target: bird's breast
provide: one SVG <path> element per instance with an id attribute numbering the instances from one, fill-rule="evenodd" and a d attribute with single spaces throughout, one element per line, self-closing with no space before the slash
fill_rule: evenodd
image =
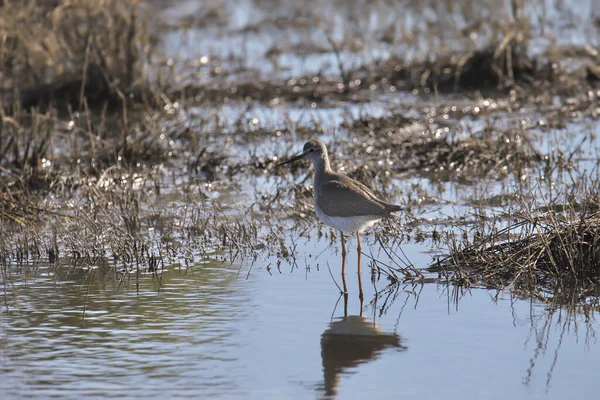
<path id="1" fill-rule="evenodd" d="M 342 232 L 347 233 L 361 232 L 374 224 L 381 219 L 381 217 L 373 216 L 351 216 L 347 217 L 331 216 L 325 213 L 318 205 L 315 200 L 314 205 L 315 213 L 322 222 L 331 227 Z"/>

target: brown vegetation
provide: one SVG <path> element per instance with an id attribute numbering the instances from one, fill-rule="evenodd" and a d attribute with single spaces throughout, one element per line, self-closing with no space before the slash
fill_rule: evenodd
<path id="1" fill-rule="evenodd" d="M 81 109 L 88 106 L 101 107 L 107 103 L 121 104 L 143 84 L 144 72 L 151 40 L 147 26 L 137 9 L 137 1 L 102 1 L 77 0 L 59 3 L 28 1 L 18 2 L 6 1 L 0 8 L 0 34 L 3 38 L 0 48 L 1 88 L 5 110 L 12 113 L 19 108 L 41 107 L 46 109 L 51 106 L 63 108 L 68 105 L 74 109 Z"/>
<path id="2" fill-rule="evenodd" d="M 600 219 L 597 186 L 592 186 L 590 191 L 581 186 L 570 194 L 566 203 L 558 199 L 534 210 L 530 200 L 521 197 L 520 209 L 510 214 L 507 227 L 499 229 L 495 224 L 489 225 L 489 231 L 484 234 L 485 228 L 480 229 L 471 242 L 449 236 L 444 239 L 452 252 L 429 269 L 460 286 L 481 286 L 500 289 L 510 288 L 527 297 L 531 296 L 553 303 L 578 305 L 586 302 L 587 297 L 600 295 Z"/>

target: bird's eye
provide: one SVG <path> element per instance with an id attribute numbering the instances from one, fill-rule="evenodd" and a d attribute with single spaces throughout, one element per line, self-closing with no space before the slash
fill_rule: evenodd
<path id="1" fill-rule="evenodd" d="M 315 152 L 315 150 L 316 149 L 312 148 L 308 151 L 313 152 Z"/>

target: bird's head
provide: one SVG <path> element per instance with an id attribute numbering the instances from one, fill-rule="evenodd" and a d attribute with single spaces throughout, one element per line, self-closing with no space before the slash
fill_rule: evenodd
<path id="1" fill-rule="evenodd" d="M 327 159 L 327 150 L 325 145 L 321 140 L 314 139 L 305 143 L 302 153 L 291 159 L 282 163 L 278 164 L 278 166 L 284 165 L 301 159 L 308 159 L 315 166 L 321 163 L 324 163 Z"/>

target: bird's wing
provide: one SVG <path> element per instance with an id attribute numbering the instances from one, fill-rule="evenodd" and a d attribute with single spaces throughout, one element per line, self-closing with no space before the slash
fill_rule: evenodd
<path id="1" fill-rule="evenodd" d="M 348 217 L 351 216 L 377 216 L 386 217 L 389 213 L 387 204 L 375 198 L 369 190 L 366 194 L 361 187 L 351 182 L 339 181 L 335 180 L 321 183 L 315 199 L 316 205 L 326 214 L 330 216 Z"/>

